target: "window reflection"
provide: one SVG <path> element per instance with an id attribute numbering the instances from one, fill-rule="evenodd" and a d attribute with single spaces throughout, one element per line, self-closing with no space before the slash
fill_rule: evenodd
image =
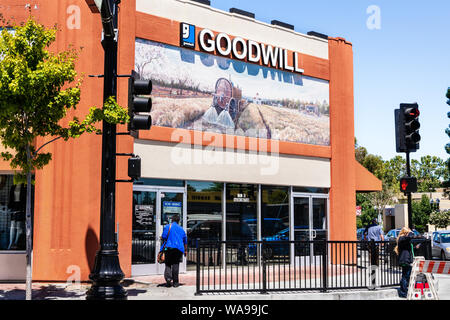
<path id="1" fill-rule="evenodd" d="M 289 187 L 263 186 L 261 188 L 262 195 L 261 212 L 262 221 L 261 228 L 262 238 L 274 237 L 278 240 L 289 240 Z"/>
<path id="2" fill-rule="evenodd" d="M 222 205 L 223 183 L 207 182 L 187 181 L 187 225 L 188 251 L 187 264 L 195 264 L 197 258 L 195 249 L 197 239 L 206 240 L 218 241 L 222 240 L 222 227 L 223 220 Z M 211 265 L 220 265 L 220 246 L 213 252 L 209 252 L 209 256 L 204 256 L 202 251 L 201 261 L 207 261 Z"/>
<path id="3" fill-rule="evenodd" d="M 257 185 L 249 184 L 226 184 L 226 240 L 257 240 Z"/>
<path id="4" fill-rule="evenodd" d="M 0 250 L 26 250 L 25 227 L 25 223 L 26 217 L 25 213 L 26 209 L 26 185 L 23 184 L 13 185 L 13 175 L 0 175 Z"/>
<path id="5" fill-rule="evenodd" d="M 133 229 L 132 234 L 132 264 L 144 264 L 155 263 L 156 233 L 156 192 L 134 191 L 133 194 L 133 218 L 132 225 Z"/>

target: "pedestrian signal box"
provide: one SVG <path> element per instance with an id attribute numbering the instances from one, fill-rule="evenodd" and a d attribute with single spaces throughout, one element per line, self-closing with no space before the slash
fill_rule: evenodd
<path id="1" fill-rule="evenodd" d="M 417 179 L 414 177 L 404 177 L 400 179 L 400 188 L 401 192 L 408 193 L 418 192 L 417 191 Z"/>

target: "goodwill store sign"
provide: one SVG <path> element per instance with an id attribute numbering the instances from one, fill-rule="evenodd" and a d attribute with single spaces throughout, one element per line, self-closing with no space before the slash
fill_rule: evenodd
<path id="1" fill-rule="evenodd" d="M 220 33 L 216 35 L 210 29 L 202 29 L 199 33 L 196 39 L 196 26 L 185 23 L 180 23 L 180 44 L 182 47 L 195 48 L 197 39 L 200 48 L 204 51 L 210 53 L 216 52 L 221 55 L 227 57 L 232 53 L 234 58 L 264 65 L 265 66 L 277 68 L 288 71 L 303 74 L 304 70 L 299 65 L 300 60 L 298 52 L 291 52 L 288 50 L 261 43 L 251 40 L 245 40 L 240 37 L 234 37 L 233 39 L 225 33 Z"/>

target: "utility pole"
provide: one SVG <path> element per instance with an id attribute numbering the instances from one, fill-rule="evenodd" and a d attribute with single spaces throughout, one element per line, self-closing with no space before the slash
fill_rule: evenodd
<path id="1" fill-rule="evenodd" d="M 101 206 L 100 229 L 100 248 L 96 254 L 94 267 L 89 277 L 93 282 L 93 284 L 87 293 L 86 300 L 127 300 L 127 291 L 120 285 L 120 281 L 124 278 L 124 274 L 120 267 L 118 252 L 118 246 L 115 235 L 115 194 L 116 190 L 115 186 L 116 180 L 116 125 L 108 123 L 104 119 L 102 133 L 102 160 L 101 183 Z M 104 49 L 105 56 L 104 61 L 104 88 L 103 97 L 104 101 L 112 96 L 117 97 L 117 80 L 118 20 L 118 5 L 121 0 L 95 0 L 95 4 L 99 10 L 102 19 L 103 29 L 103 34 L 102 45 Z"/>
<path id="2" fill-rule="evenodd" d="M 417 192 L 417 180 L 415 177 L 411 177 L 410 158 L 410 152 L 415 152 L 420 148 L 419 143 L 421 139 L 419 132 L 420 126 L 419 117 L 420 113 L 418 103 L 408 104 L 404 103 L 400 105 L 400 109 L 395 110 L 396 152 L 406 152 L 406 177 L 400 178 L 400 190 L 407 195 L 408 209 L 408 226 L 411 230 L 413 226 L 412 219 L 412 192 Z"/>
<path id="3" fill-rule="evenodd" d="M 411 230 L 413 225 L 412 222 L 412 194 L 411 192 L 407 192 L 407 196 L 408 212 L 408 226 Z M 408 177 L 411 177 L 410 158 L 410 153 L 408 150 L 406 153 L 406 172 Z"/>

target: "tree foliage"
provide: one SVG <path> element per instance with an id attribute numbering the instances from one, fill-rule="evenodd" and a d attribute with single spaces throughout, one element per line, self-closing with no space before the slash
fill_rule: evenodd
<path id="1" fill-rule="evenodd" d="M 430 215 L 429 224 L 433 225 L 437 228 L 446 229 L 450 224 L 450 211 L 446 210 L 447 211 L 435 211 Z"/>
<path id="2" fill-rule="evenodd" d="M 52 155 L 47 152 L 40 152 L 39 148 L 34 144 L 37 137 L 44 137 L 61 138 L 65 140 L 78 137 L 85 132 L 100 132 L 94 125 L 103 120 L 113 123 L 126 123 L 128 119 L 127 110 L 117 105 L 113 96 L 108 99 L 102 109 L 92 107 L 85 120 L 80 121 L 77 117 L 70 121 L 68 126 L 63 126 L 62 121 L 70 109 L 75 109 L 80 100 L 80 90 L 82 82 L 75 69 L 75 64 L 78 52 L 73 48 L 57 53 L 49 51 L 49 47 L 56 39 L 57 27 L 48 29 L 31 18 L 25 24 L 13 27 L 14 33 L 3 28 L 0 38 L 0 141 L 7 150 L 1 153 L 3 159 L 9 161 L 12 169 L 21 169 L 21 173 L 16 174 L 16 182 L 25 182 L 24 178 L 27 172 L 42 168 L 50 162 Z M 29 149 L 30 157 L 26 156 Z"/>
<path id="3" fill-rule="evenodd" d="M 430 199 L 427 195 L 422 195 L 421 201 L 412 201 L 412 218 L 414 227 L 417 231 L 421 232 L 425 232 L 427 228 L 427 224 L 429 223 L 430 216 L 433 211 L 431 206 Z"/>
<path id="4" fill-rule="evenodd" d="M 381 213 L 387 205 L 393 205 L 401 195 L 399 184 L 400 178 L 406 175 L 406 160 L 401 156 L 396 156 L 393 158 L 385 161 L 380 156 L 374 155 L 369 153 L 366 148 L 359 146 L 355 138 L 355 159 L 369 171 L 382 181 L 382 191 L 363 194 L 357 194 L 357 205 L 362 206 L 362 215 L 357 218 L 357 226 L 361 227 L 370 222 L 370 220 L 377 217 L 377 212 Z M 447 169 L 447 163 L 435 156 L 423 156 L 419 161 L 415 160 L 411 160 L 411 172 L 418 180 L 418 192 L 434 192 L 436 188 L 442 187 L 444 181 L 448 180 L 449 176 L 449 172 Z M 413 202 L 412 208 L 413 218 L 413 223 L 418 230 L 425 230 L 427 224 L 432 210 L 428 199 L 423 199 L 418 203 Z"/>
<path id="5" fill-rule="evenodd" d="M 446 163 L 441 158 L 434 156 L 426 155 L 428 156 L 421 157 L 419 162 L 415 159 L 411 160 L 411 172 L 412 176 L 416 177 L 418 182 L 418 192 L 434 192 L 436 188 L 441 188 L 443 181 L 448 180 L 448 171 L 446 167 Z"/>

